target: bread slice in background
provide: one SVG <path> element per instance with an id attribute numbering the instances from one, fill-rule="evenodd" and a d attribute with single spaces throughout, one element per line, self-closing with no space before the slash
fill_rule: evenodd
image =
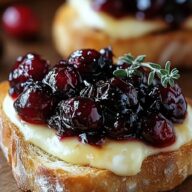
<path id="1" fill-rule="evenodd" d="M 16 126 L 7 118 L 2 109 L 2 103 L 8 91 L 8 82 L 4 82 L 0 84 L 0 145 L 12 169 L 13 174 L 18 185 L 22 190 L 27 191 L 29 190 L 37 192 L 45 192 L 49 191 L 62 192 L 154 192 L 171 190 L 184 181 L 188 176 L 192 174 L 192 142 L 189 143 L 183 146 L 178 150 L 173 152 L 162 153 L 157 155 L 151 156 L 144 160 L 142 165 L 141 172 L 134 176 L 123 177 L 118 176 L 107 170 L 103 170 L 89 167 L 90 166 L 80 166 L 67 163 L 46 153 L 37 147 L 31 144 L 25 140 L 22 134 Z"/>
<path id="2" fill-rule="evenodd" d="M 192 56 L 191 52 L 192 48 L 192 30 L 186 29 L 170 30 L 153 33 L 135 38 L 130 38 L 120 39 L 111 37 L 103 31 L 86 26 L 77 25 L 78 19 L 78 14 L 73 7 L 67 4 L 63 4 L 58 10 L 55 16 L 53 23 L 53 37 L 57 51 L 64 57 L 66 57 L 75 50 L 82 48 L 94 48 L 98 50 L 104 47 L 112 46 L 116 57 L 118 57 L 124 54 L 129 52 L 136 56 L 146 54 L 149 61 L 153 61 L 157 63 L 162 63 L 164 64 L 167 60 L 171 60 L 175 66 L 182 68 L 192 68 Z"/>

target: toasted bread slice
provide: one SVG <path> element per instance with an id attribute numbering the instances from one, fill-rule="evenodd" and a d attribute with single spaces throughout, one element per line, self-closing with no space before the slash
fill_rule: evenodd
<path id="1" fill-rule="evenodd" d="M 184 29 L 180 29 L 175 31 L 162 31 L 145 35 L 135 38 L 128 38 L 120 39 L 111 37 L 103 31 L 86 26 L 77 25 L 78 15 L 74 8 L 67 4 L 60 7 L 56 14 L 53 24 L 53 37 L 55 42 L 56 48 L 60 54 L 64 57 L 68 56 L 72 51 L 82 48 L 88 48 L 92 47 L 98 50 L 104 47 L 112 46 L 117 57 L 122 55 L 125 53 L 130 52 L 134 55 L 146 54 L 149 61 L 153 61 L 159 63 L 163 63 L 170 59 L 174 64 L 174 65 L 183 68 L 192 68 L 191 59 L 192 61 L 192 56 L 191 52 L 192 48 L 192 40 L 191 36 L 192 32 L 191 30 Z"/>
<path id="2" fill-rule="evenodd" d="M 12 168 L 13 174 L 18 185 L 22 190 L 27 191 L 45 192 L 49 191 L 64 192 L 154 192 L 170 190 L 174 188 L 185 180 L 188 176 L 192 174 L 192 142 L 186 144 L 176 151 L 172 152 L 163 153 L 146 158 L 142 165 L 141 172 L 134 176 L 130 176 L 124 177 L 118 176 L 107 170 L 98 169 L 87 166 L 83 166 L 73 165 L 65 162 L 44 152 L 44 151 L 26 141 L 19 129 L 7 118 L 2 109 L 2 103 L 7 93 L 9 87 L 7 82 L 5 82 L 0 84 L 0 145 L 8 161 Z"/>

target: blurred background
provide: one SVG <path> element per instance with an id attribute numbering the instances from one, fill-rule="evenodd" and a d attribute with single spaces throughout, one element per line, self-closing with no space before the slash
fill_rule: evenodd
<path id="1" fill-rule="evenodd" d="M 54 47 L 52 39 L 52 22 L 56 9 L 65 1 L 61 0 L 43 0 L 39 1 L 31 0 L 24 1 L 10 0 L 0 0 L 0 10 L 1 18 L 6 8 L 10 7 L 12 5 L 25 5 L 29 7 L 37 16 L 37 18 L 40 23 L 40 30 L 37 35 L 38 36 L 31 39 L 19 39 L 11 36 L 11 35 L 4 31 L 1 24 L 0 31 L 0 49 L 1 54 L 0 59 L 0 81 L 7 79 L 10 68 L 15 62 L 16 58 L 29 52 L 35 52 L 41 55 L 45 58 L 50 61 L 53 66 L 61 57 L 57 53 Z"/>

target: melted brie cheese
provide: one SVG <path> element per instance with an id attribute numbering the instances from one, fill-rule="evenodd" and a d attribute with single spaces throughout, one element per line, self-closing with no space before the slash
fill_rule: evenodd
<path id="1" fill-rule="evenodd" d="M 21 120 L 18 116 L 13 106 L 13 99 L 7 95 L 4 100 L 3 105 L 3 109 L 5 113 L 12 123 L 14 123 L 22 133 L 24 136 L 25 140 L 37 146 L 48 153 L 66 162 L 73 164 L 89 166 L 101 169 L 105 169 L 111 171 L 116 174 L 122 176 L 128 176 L 135 175 L 140 171 L 142 163 L 144 159 L 151 155 L 157 154 L 161 152 L 173 151 L 179 149 L 183 145 L 192 140 L 192 128 L 190 127 L 192 124 L 192 109 L 189 105 L 188 110 L 188 114 L 183 124 L 175 126 L 176 138 L 176 142 L 172 145 L 168 147 L 164 148 L 156 148 L 149 146 L 142 142 L 138 141 L 128 141 L 118 142 L 110 140 L 106 141 L 101 148 L 95 147 L 88 144 L 84 144 L 78 141 L 78 139 L 74 137 L 61 140 L 56 136 L 55 131 L 45 126 L 36 125 L 27 123 Z"/>
<path id="2" fill-rule="evenodd" d="M 102 12 L 97 12 L 92 9 L 90 0 L 69 0 L 69 5 L 73 7 L 76 11 L 78 14 L 77 21 L 74 23 L 78 23 L 78 26 L 82 28 L 84 26 L 83 25 L 96 29 L 102 30 L 108 34 L 110 36 L 114 38 L 132 38 L 137 37 L 148 34 L 154 32 L 160 31 L 165 29 L 169 27 L 168 26 L 164 21 L 160 19 L 156 20 L 149 20 L 145 21 L 139 20 L 133 17 L 129 16 L 119 19 L 114 18 L 109 15 Z"/>

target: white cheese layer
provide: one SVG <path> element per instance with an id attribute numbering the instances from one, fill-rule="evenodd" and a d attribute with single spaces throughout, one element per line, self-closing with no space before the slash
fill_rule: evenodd
<path id="1" fill-rule="evenodd" d="M 161 152 L 173 151 L 179 149 L 183 145 L 187 143 L 192 140 L 192 109 L 189 105 L 188 110 L 188 114 L 183 124 L 175 126 L 176 138 L 176 142 L 172 145 L 168 147 L 164 148 L 156 148 L 149 146 L 142 142 L 138 141 L 130 141 L 118 142 L 110 140 L 107 140 L 105 144 L 100 148 L 79 142 L 77 138 L 69 138 L 61 140 L 56 136 L 55 131 L 51 129 L 46 126 L 42 126 L 30 124 L 23 121 L 19 118 L 13 106 L 13 99 L 7 95 L 4 100 L 3 107 L 4 112 L 13 124 L 15 124 L 24 136 L 25 140 L 37 146 L 48 153 L 66 162 L 73 164 L 89 166 L 101 169 L 105 169 L 110 171 L 118 175 L 123 176 L 128 176 L 135 175 L 140 172 L 142 164 L 145 158 L 152 155 L 157 154 Z"/>

